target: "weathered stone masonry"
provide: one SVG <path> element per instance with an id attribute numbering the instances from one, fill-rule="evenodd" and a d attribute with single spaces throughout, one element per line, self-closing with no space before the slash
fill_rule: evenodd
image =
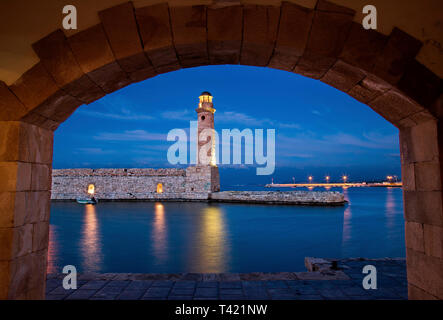
<path id="1" fill-rule="evenodd" d="M 229 191 L 219 192 L 219 176 L 217 167 L 203 166 L 196 166 L 185 169 L 176 169 L 172 168 L 164 169 L 64 169 L 53 170 L 51 200 L 74 200 L 80 198 L 91 197 L 88 193 L 88 186 L 93 184 L 95 188 L 94 196 L 100 200 L 162 200 L 185 201 L 193 200 L 202 201 L 253 203 L 314 205 L 343 205 L 345 202 L 343 194 L 336 192 L 312 192 L 298 191 L 288 192 L 266 191 Z M 157 192 L 159 183 L 163 192 Z"/>
<path id="2" fill-rule="evenodd" d="M 166 169 L 154 169 L 150 168 L 140 169 L 65 169 L 53 170 L 52 188 L 51 199 L 56 200 L 70 200 L 88 197 L 88 185 L 93 184 L 95 188 L 94 196 L 99 199 L 104 200 L 147 200 L 166 199 L 173 200 L 188 199 L 190 200 L 207 199 L 210 192 L 219 190 L 218 167 L 198 166 L 185 169 L 168 168 Z M 161 192 L 157 192 L 158 185 L 161 184 Z M 217 173 L 211 175 L 211 170 Z"/>

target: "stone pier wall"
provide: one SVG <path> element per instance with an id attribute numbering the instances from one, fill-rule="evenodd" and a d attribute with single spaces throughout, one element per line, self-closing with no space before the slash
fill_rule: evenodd
<path id="1" fill-rule="evenodd" d="M 287 191 L 283 192 L 277 191 L 225 191 L 213 193 L 209 196 L 211 201 L 227 202 L 250 203 L 277 204 L 317 205 L 342 205 L 346 203 L 344 195 L 338 192 L 330 192 L 294 191 Z"/>
<path id="2" fill-rule="evenodd" d="M 182 169 L 174 169 L 68 169 L 53 170 L 52 189 L 52 194 L 51 199 L 56 200 L 69 200 L 87 197 L 88 185 L 93 184 L 95 188 L 95 195 L 98 199 L 111 200 L 150 199 L 161 199 L 178 198 L 182 197 L 186 190 L 185 184 L 186 175 L 186 171 Z M 157 193 L 157 187 L 160 182 L 162 185 L 162 193 Z"/>
<path id="3" fill-rule="evenodd" d="M 159 199 L 168 200 L 208 200 L 209 193 L 220 190 L 218 168 L 207 166 L 192 166 L 185 169 L 169 168 L 156 169 L 148 168 L 141 169 L 137 168 L 127 169 L 57 169 L 52 171 L 52 185 L 51 200 L 71 200 L 88 197 L 88 186 L 93 183 L 95 191 L 94 196 L 101 200 L 155 200 Z M 160 183 L 162 192 L 157 192 L 157 188 Z"/>
<path id="4" fill-rule="evenodd" d="M 270 191 L 229 191 L 219 192 L 219 182 L 218 168 L 206 166 L 196 166 L 183 169 L 65 169 L 53 170 L 51 200 L 72 200 L 89 197 L 88 192 L 88 186 L 93 183 L 95 190 L 94 196 L 100 200 L 198 200 L 204 200 L 226 202 L 315 205 L 341 205 L 345 203 L 343 194 L 336 192 L 321 192 L 299 191 L 286 192 Z M 162 184 L 162 192 L 158 194 L 157 189 L 158 184 Z"/>

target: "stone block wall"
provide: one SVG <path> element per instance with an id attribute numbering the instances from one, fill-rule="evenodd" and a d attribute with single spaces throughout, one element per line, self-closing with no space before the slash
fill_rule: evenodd
<path id="1" fill-rule="evenodd" d="M 88 186 L 93 183 L 95 190 L 94 196 L 99 199 L 106 200 L 137 200 L 174 199 L 201 200 L 208 199 L 208 194 L 220 190 L 218 167 L 196 166 L 185 169 L 167 168 L 169 169 L 154 169 L 150 168 L 140 169 L 63 169 L 53 170 L 52 179 L 52 190 L 51 199 L 56 200 L 70 200 L 88 197 Z M 162 192 L 157 194 L 157 185 L 162 183 Z"/>
<path id="2" fill-rule="evenodd" d="M 207 193 L 220 191 L 219 172 L 218 167 L 206 166 L 193 166 L 186 169 L 186 192 L 191 193 L 200 192 Z"/>
<path id="3" fill-rule="evenodd" d="M 181 198 L 183 193 L 186 191 L 185 182 L 186 171 L 182 169 L 62 169 L 58 170 L 53 170 L 52 191 L 51 199 L 56 200 L 69 200 L 87 197 L 88 185 L 93 184 L 95 188 L 95 198 L 107 200 L 168 199 Z M 157 184 L 162 183 L 162 193 L 157 193 Z"/>
<path id="4" fill-rule="evenodd" d="M 405 234 L 409 299 L 443 299 L 443 201 L 442 194 L 443 178 L 442 173 L 443 165 L 443 128 L 440 121 L 430 121 L 408 128 L 400 129 L 400 143 L 403 185 L 405 228 Z"/>
<path id="5" fill-rule="evenodd" d="M 44 297 L 45 289 L 45 280 L 48 246 L 50 199 L 51 171 L 53 136 L 53 132 L 21 121 L 0 121 L 0 300 L 7 299 L 40 299 Z"/>
<path id="6" fill-rule="evenodd" d="M 210 194 L 211 201 L 229 202 L 248 203 L 275 204 L 287 204 L 310 205 L 321 205 L 325 206 L 344 205 L 346 202 L 343 194 L 338 192 L 332 191 L 312 192 L 314 191 L 286 191 L 282 192 L 278 191 L 224 191 Z"/>

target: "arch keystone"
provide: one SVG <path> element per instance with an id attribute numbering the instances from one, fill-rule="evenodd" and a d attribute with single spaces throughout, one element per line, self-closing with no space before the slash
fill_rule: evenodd
<path id="1" fill-rule="evenodd" d="M 280 12 L 280 8 L 275 6 L 245 5 L 243 9 L 243 39 L 241 53 L 240 63 L 245 65 L 262 66 L 266 66 L 269 62 L 273 52 L 277 35 Z"/>
<path id="2" fill-rule="evenodd" d="M 169 8 L 167 3 L 160 4 L 136 9 L 135 13 L 139 28 L 144 50 L 152 63 L 157 73 L 164 73 L 180 69 L 180 67 L 175 49 L 173 44 L 171 27 L 170 23 Z"/>
<path id="3" fill-rule="evenodd" d="M 110 45 L 115 56 L 119 64 L 122 68 L 129 76 L 134 81 L 140 81 L 149 77 L 153 77 L 156 73 L 151 63 L 147 58 L 143 50 L 140 37 L 138 31 L 132 2 L 127 2 L 122 4 L 103 10 L 98 13 Z"/>
<path id="4" fill-rule="evenodd" d="M 280 22 L 279 20 L 278 34 L 274 51 L 268 67 L 289 71 L 292 71 L 305 50 L 308 39 L 314 12 L 313 10 L 288 2 L 283 2 L 281 7 Z"/>
<path id="5" fill-rule="evenodd" d="M 242 29 L 243 19 L 242 6 L 230 6 L 216 9 L 207 8 L 207 12 L 209 60 L 211 64 L 238 64 L 240 59 L 240 54 L 242 38 Z"/>
<path id="6" fill-rule="evenodd" d="M 207 46 L 207 33 L 206 29 L 207 25 L 206 14 L 206 6 L 200 5 L 184 7 L 171 7 L 170 10 L 171 21 L 174 43 L 179 60 L 182 67 L 192 67 L 209 64 Z"/>
<path id="7" fill-rule="evenodd" d="M 347 9 L 340 10 L 341 7 L 331 5 L 335 10 L 319 10 L 326 5 L 322 0 L 323 6 L 318 5 L 313 18 L 312 26 L 305 51 L 294 70 L 295 72 L 305 76 L 317 79 L 321 78 L 334 64 L 342 50 L 352 25 L 352 20 L 355 12 Z"/>

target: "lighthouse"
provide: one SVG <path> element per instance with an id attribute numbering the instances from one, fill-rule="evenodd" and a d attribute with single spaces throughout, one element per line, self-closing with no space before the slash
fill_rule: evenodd
<path id="1" fill-rule="evenodd" d="M 214 119 L 215 109 L 213 105 L 213 96 L 209 92 L 205 91 L 199 97 L 199 102 L 198 107 L 196 110 L 198 119 L 197 142 L 197 159 L 196 163 L 199 165 L 205 165 L 216 166 L 216 159 Z"/>
<path id="2" fill-rule="evenodd" d="M 193 197 L 200 193 L 202 198 L 207 198 L 209 193 L 220 191 L 220 187 L 219 170 L 216 161 L 216 144 L 214 122 L 215 109 L 213 103 L 213 97 L 209 92 L 205 91 L 200 94 L 198 106 L 195 110 L 197 114 L 197 134 L 196 141 L 197 145 L 195 166 L 191 166 L 186 169 L 186 193 L 193 194 Z"/>

